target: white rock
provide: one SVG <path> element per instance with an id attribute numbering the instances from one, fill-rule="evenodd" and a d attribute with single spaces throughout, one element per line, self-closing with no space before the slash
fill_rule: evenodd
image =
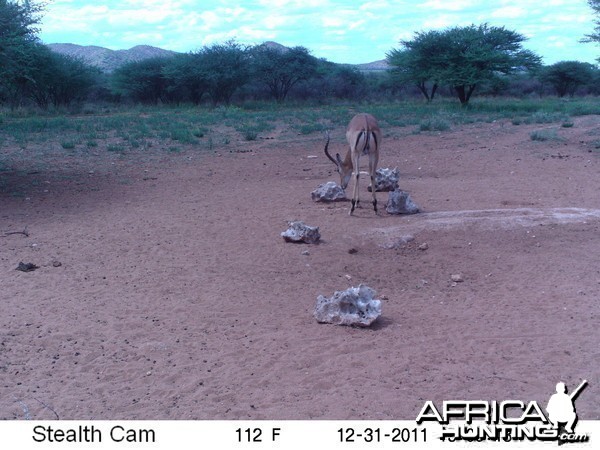
<path id="1" fill-rule="evenodd" d="M 345 200 L 346 196 L 344 190 L 338 185 L 335 182 L 331 181 L 326 183 L 318 185 L 317 189 L 311 192 L 311 197 L 313 201 L 318 202 L 329 202 Z"/>
<path id="2" fill-rule="evenodd" d="M 393 191 L 399 188 L 398 184 L 400 176 L 398 168 L 397 167 L 393 169 L 387 168 L 380 168 L 376 170 L 375 180 L 376 192 Z M 371 186 L 368 186 L 368 191 L 371 192 L 372 188 Z"/>
<path id="3" fill-rule="evenodd" d="M 310 244 L 315 244 L 320 240 L 320 236 L 319 227 L 308 226 L 301 221 L 292 221 L 288 223 L 289 229 L 281 233 L 281 235 L 286 242 L 294 242 L 298 243 L 302 242 Z"/>
<path id="4" fill-rule="evenodd" d="M 317 321 L 321 323 L 329 323 L 339 325 L 349 325 L 366 327 L 372 324 L 381 314 L 381 300 L 375 299 L 375 292 L 372 288 L 361 284 L 357 287 L 352 287 L 344 291 L 336 291 L 331 298 L 327 298 L 321 295 L 317 298 L 317 302 L 313 314 Z"/>
<path id="5" fill-rule="evenodd" d="M 419 212 L 419 208 L 413 201 L 408 193 L 399 189 L 397 189 L 389 193 L 388 201 L 386 205 L 386 211 L 390 214 L 414 214 Z"/>

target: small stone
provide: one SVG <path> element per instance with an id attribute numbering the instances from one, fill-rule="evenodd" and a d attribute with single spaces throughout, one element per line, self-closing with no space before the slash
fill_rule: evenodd
<path id="1" fill-rule="evenodd" d="M 62 265 L 62 263 L 61 262 L 57 260 L 53 260 L 51 264 L 52 264 L 53 267 L 61 267 Z"/>
<path id="2" fill-rule="evenodd" d="M 352 278 L 350 275 L 346 274 L 345 277 L 349 282 Z"/>
<path id="3" fill-rule="evenodd" d="M 464 281 L 462 274 L 452 274 L 451 277 L 451 281 L 456 282 L 454 283 L 459 283 Z"/>
<path id="4" fill-rule="evenodd" d="M 39 268 L 40 267 L 32 263 L 25 263 L 21 262 L 17 265 L 19 266 L 15 269 L 24 272 L 30 272 L 35 270 Z"/>
<path id="5" fill-rule="evenodd" d="M 428 249 L 429 248 L 428 243 L 425 242 L 425 243 L 420 244 L 418 247 L 419 250 L 424 251 Z"/>
<path id="6" fill-rule="evenodd" d="M 413 235 L 404 235 L 402 236 L 401 236 L 396 240 L 383 245 L 384 248 L 391 249 L 399 249 L 403 248 L 407 244 L 415 240 Z"/>
<path id="7" fill-rule="evenodd" d="M 355 254 L 359 251 L 355 248 L 350 248 L 348 251 L 349 254 Z"/>
<path id="8" fill-rule="evenodd" d="M 301 254 L 305 256 L 311 255 L 309 254 L 311 253 L 307 250 L 306 250 L 301 253 Z"/>

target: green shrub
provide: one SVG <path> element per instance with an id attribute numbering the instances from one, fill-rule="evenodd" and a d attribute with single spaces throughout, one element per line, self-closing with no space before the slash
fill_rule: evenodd
<path id="1" fill-rule="evenodd" d="M 120 153 L 124 152 L 125 151 L 125 147 L 123 145 L 119 144 L 111 144 L 107 145 L 107 151 L 111 152 Z"/>
<path id="2" fill-rule="evenodd" d="M 536 130 L 530 133 L 531 140 L 538 141 L 560 140 L 560 139 L 557 133 L 557 130 L 553 129 L 544 129 L 540 130 Z"/>
<path id="3" fill-rule="evenodd" d="M 427 131 L 448 131 L 451 127 L 449 123 L 441 117 L 433 116 L 419 123 L 418 128 L 420 132 Z"/>

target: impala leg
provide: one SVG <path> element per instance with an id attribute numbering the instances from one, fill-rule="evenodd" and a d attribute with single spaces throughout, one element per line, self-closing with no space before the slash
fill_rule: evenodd
<path id="1" fill-rule="evenodd" d="M 359 192 L 358 188 L 359 178 L 359 164 L 358 166 L 359 160 L 358 155 L 355 156 L 357 157 L 353 157 L 354 177 L 354 182 L 352 202 L 350 213 L 352 216 L 354 209 L 358 206 L 359 200 Z"/>
<path id="2" fill-rule="evenodd" d="M 377 214 L 377 200 L 375 190 L 375 177 L 372 171 L 371 176 L 371 183 L 372 189 L 373 201 L 372 202 L 375 213 Z"/>
<path id="3" fill-rule="evenodd" d="M 375 213 L 377 214 L 377 202 L 376 193 L 375 176 L 378 160 L 378 155 L 374 152 L 372 152 L 369 157 L 369 170 L 371 181 L 371 186 L 373 201 L 372 201 Z"/>

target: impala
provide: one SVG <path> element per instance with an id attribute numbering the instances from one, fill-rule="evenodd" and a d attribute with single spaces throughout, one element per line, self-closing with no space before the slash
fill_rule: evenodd
<path id="1" fill-rule="evenodd" d="M 374 210 L 377 215 L 377 202 L 375 188 L 375 175 L 379 157 L 379 146 L 381 142 L 381 131 L 375 118 L 371 114 L 362 113 L 354 116 L 349 123 L 346 133 L 346 138 L 350 146 L 350 148 L 343 161 L 337 152 L 335 160 L 328 151 L 328 147 L 330 138 L 328 133 L 325 148 L 325 155 L 337 166 L 337 171 L 340 175 L 342 189 L 346 189 L 353 173 L 355 178 L 350 214 L 351 216 L 359 202 L 359 195 L 358 184 L 360 171 L 359 168 L 359 159 L 361 155 L 368 155 L 369 159 L 369 173 L 371 180 Z"/>

